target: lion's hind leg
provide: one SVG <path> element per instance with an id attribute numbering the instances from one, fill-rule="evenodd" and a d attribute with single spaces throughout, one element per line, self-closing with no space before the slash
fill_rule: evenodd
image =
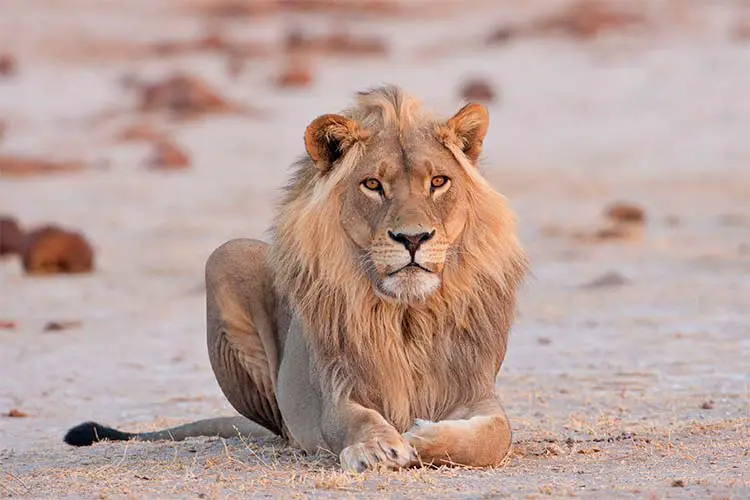
<path id="1" fill-rule="evenodd" d="M 278 346 L 274 316 L 275 304 L 271 275 L 266 266 L 267 245 L 259 241 L 247 239 L 234 239 L 220 246 L 210 256 L 206 265 L 207 319 L 207 334 L 209 358 L 219 386 L 230 403 L 240 414 L 279 435 L 283 434 L 283 423 L 275 395 L 275 378 L 278 366 Z"/>

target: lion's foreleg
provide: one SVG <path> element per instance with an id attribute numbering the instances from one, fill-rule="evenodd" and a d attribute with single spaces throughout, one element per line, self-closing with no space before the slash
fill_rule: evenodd
<path id="1" fill-rule="evenodd" d="M 379 468 L 396 469 L 409 466 L 417 463 L 416 451 L 399 432 L 376 411 L 350 401 L 326 404 L 323 430 L 326 441 L 334 451 L 341 450 L 339 456 L 341 465 L 345 470 L 362 472 L 367 469 Z"/>
<path id="2" fill-rule="evenodd" d="M 511 443 L 511 429 L 503 407 L 497 399 L 492 398 L 461 409 L 450 415 L 448 419 L 436 422 L 417 420 L 411 429 L 403 435 L 416 449 L 422 462 L 426 464 L 447 465 L 458 465 L 480 467 L 499 465 L 509 452 Z"/>

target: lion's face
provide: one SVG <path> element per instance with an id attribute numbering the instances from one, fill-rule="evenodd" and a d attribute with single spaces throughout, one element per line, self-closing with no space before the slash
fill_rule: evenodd
<path id="1" fill-rule="evenodd" d="M 405 303 L 421 302 L 440 289 L 444 269 L 464 229 L 468 212 L 471 181 L 488 125 L 488 113 L 482 105 L 468 104 L 446 122 L 415 119 L 406 107 L 398 106 L 391 116 L 378 121 L 339 115 L 321 115 L 308 126 L 305 137 L 307 150 L 318 171 L 314 184 L 318 197 L 339 206 L 340 227 L 356 249 L 355 264 L 370 280 L 376 293 L 383 298 Z M 324 233 L 314 238 L 325 238 Z"/>
<path id="2" fill-rule="evenodd" d="M 422 138 L 419 144 L 401 144 L 396 138 L 374 137 L 368 144 L 368 148 L 356 168 L 342 186 L 341 226 L 358 249 L 365 269 L 377 293 L 397 301 L 410 302 L 422 300 L 440 288 L 442 272 L 450 249 L 462 232 L 466 208 L 464 175 L 454 157 L 437 140 L 426 144 Z"/>

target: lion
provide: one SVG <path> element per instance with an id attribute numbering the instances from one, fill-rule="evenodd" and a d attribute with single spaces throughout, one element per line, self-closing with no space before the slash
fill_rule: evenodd
<path id="1" fill-rule="evenodd" d="M 248 239 L 232 239 L 214 250 L 206 262 L 207 336 L 210 362 L 222 392 L 242 417 L 211 418 L 152 433 L 126 433 L 88 421 L 67 432 L 66 443 L 82 446 L 104 439 L 179 440 L 193 436 L 278 435 L 310 454 L 325 450 L 335 453 L 343 470 L 398 469 L 427 464 L 483 467 L 499 465 L 509 452 L 513 433 L 494 385 L 505 357 L 508 334 L 515 317 L 517 289 L 525 277 L 529 264 L 515 232 L 516 217 L 479 171 L 478 162 L 489 124 L 488 110 L 480 104 L 468 103 L 447 120 L 434 115 L 398 86 L 384 86 L 357 93 L 356 105 L 340 113 L 316 117 L 304 131 L 305 156 L 296 162 L 273 223 L 271 243 Z"/>

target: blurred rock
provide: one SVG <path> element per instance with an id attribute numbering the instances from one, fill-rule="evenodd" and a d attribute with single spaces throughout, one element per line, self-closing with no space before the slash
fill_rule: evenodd
<path id="1" fill-rule="evenodd" d="M 605 209 L 605 216 L 617 223 L 645 223 L 646 218 L 644 209 L 636 205 L 628 203 L 621 202 L 619 203 L 614 203 Z"/>
<path id="2" fill-rule="evenodd" d="M 492 45 L 501 45 L 507 43 L 520 34 L 519 29 L 514 27 L 508 26 L 500 26 L 502 27 L 495 28 L 488 36 L 486 40 L 487 44 Z"/>
<path id="3" fill-rule="evenodd" d="M 399 1 L 393 0 L 216 0 L 209 3 L 202 8 L 203 12 L 210 16 L 228 18 L 251 17 L 257 17 L 279 12 L 296 13 L 353 14 L 370 16 L 391 16 L 401 14 L 406 14 L 413 9 L 407 9 Z"/>
<path id="4" fill-rule="evenodd" d="M 15 408 L 13 408 L 4 416 L 6 416 L 10 418 L 26 418 L 30 416 L 28 413 L 22 411 Z"/>
<path id="5" fill-rule="evenodd" d="M 574 238 L 578 239 L 579 241 L 593 243 L 597 242 L 618 241 L 633 241 L 641 239 L 643 235 L 643 230 L 641 225 L 629 224 L 614 224 L 591 232 L 578 232 L 573 234 Z"/>
<path id="6" fill-rule="evenodd" d="M 308 87 L 312 85 L 314 78 L 311 68 L 306 64 L 298 60 L 294 60 L 287 63 L 277 78 L 276 81 L 277 86 L 284 88 L 295 88 Z"/>
<path id="7" fill-rule="evenodd" d="M 35 230 L 28 234 L 25 240 L 22 258 L 23 267 L 27 274 L 83 273 L 90 272 L 94 269 L 94 252 L 90 244 L 81 233 L 71 231 L 52 225 L 48 225 Z"/>
<path id="8" fill-rule="evenodd" d="M 715 408 L 715 404 L 713 400 L 706 400 L 708 401 L 704 401 L 700 406 L 701 409 L 710 410 Z"/>
<path id="9" fill-rule="evenodd" d="M 10 156 L 0 156 L 0 177 L 27 177 L 50 174 L 65 173 L 85 170 L 85 165 L 75 162 L 56 162 L 34 158 Z"/>
<path id="10" fill-rule="evenodd" d="M 288 11 L 332 13 L 361 14 L 369 16 L 378 15 L 391 15 L 404 12 L 401 2 L 393 0 L 297 0 L 279 0 L 278 3 L 281 8 Z"/>
<path id="11" fill-rule="evenodd" d="M 559 11 L 541 17 L 525 25 L 509 25 L 498 27 L 487 36 L 486 42 L 491 45 L 504 44 L 517 37 L 552 36 L 561 36 L 580 39 L 590 39 L 607 32 L 617 32 L 648 26 L 648 19 L 643 13 L 624 6 L 628 3 L 608 0 L 577 0 L 563 6 Z"/>
<path id="12" fill-rule="evenodd" d="M 0 256 L 15 254 L 21 255 L 23 249 L 24 237 L 23 231 L 14 217 L 2 216 L 0 219 Z"/>
<path id="13" fill-rule="evenodd" d="M 370 56 L 381 56 L 387 54 L 388 49 L 385 43 L 379 38 L 355 36 L 341 30 L 337 32 L 324 35 L 307 35 L 298 30 L 292 30 L 287 33 L 285 41 L 285 47 L 288 52 L 297 53 L 305 53 L 325 55 Z"/>
<path id="14" fill-rule="evenodd" d="M 152 169 L 157 170 L 182 170 L 188 168 L 191 163 L 189 156 L 184 151 L 171 141 L 166 139 L 155 142 L 153 155 L 147 161 L 147 166 Z"/>
<path id="15" fill-rule="evenodd" d="M 644 27 L 647 23 L 647 18 L 641 13 L 623 8 L 624 2 L 619 2 L 596 0 L 577 0 L 551 15 L 543 17 L 532 23 L 528 30 L 531 34 L 544 35 L 550 34 L 567 36 L 575 38 L 592 38 L 608 31 L 621 31 L 636 27 Z"/>
<path id="16" fill-rule="evenodd" d="M 16 60 L 14 56 L 10 54 L 0 54 L 0 77 L 9 77 L 13 76 L 17 73 L 18 65 Z"/>
<path id="17" fill-rule="evenodd" d="M 253 1 L 243 0 L 218 0 L 207 3 L 202 9 L 205 14 L 214 17 L 228 18 L 251 17 L 266 15 L 278 11 L 279 7 L 279 1 L 267 1 L 257 0 Z"/>
<path id="18" fill-rule="evenodd" d="M 497 93 L 490 82 L 484 79 L 475 78 L 465 82 L 462 86 L 460 92 L 462 98 L 468 101 L 475 101 L 487 103 L 495 101 L 497 97 Z"/>
<path id="19" fill-rule="evenodd" d="M 629 279 L 628 279 L 618 272 L 608 272 L 589 282 L 581 285 L 581 288 L 601 288 L 623 286 L 631 283 Z"/>
<path id="20" fill-rule="evenodd" d="M 237 108 L 230 104 L 200 78 L 181 74 L 175 74 L 160 82 L 142 85 L 140 89 L 139 109 L 145 112 L 168 111 L 181 116 L 194 115 L 209 113 L 220 113 L 233 111 Z"/>
<path id="21" fill-rule="evenodd" d="M 121 140 L 127 142 L 146 141 L 151 142 L 161 140 L 164 138 L 164 134 L 160 132 L 152 125 L 148 123 L 141 123 L 132 125 L 124 129 L 119 136 Z"/>
<path id="22" fill-rule="evenodd" d="M 56 331 L 60 331 L 78 327 L 82 326 L 82 322 L 79 320 L 69 320 L 67 321 L 51 321 L 46 324 L 43 329 L 45 332 Z"/>

